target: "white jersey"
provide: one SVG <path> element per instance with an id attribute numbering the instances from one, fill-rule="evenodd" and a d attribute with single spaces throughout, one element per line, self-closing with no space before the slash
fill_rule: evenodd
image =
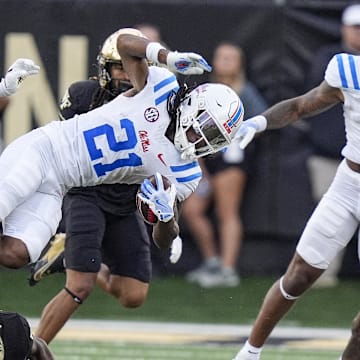
<path id="1" fill-rule="evenodd" d="M 336 55 L 330 60 L 325 73 L 325 80 L 330 86 L 340 88 L 344 95 L 343 115 L 344 113 L 346 136 L 346 144 L 342 151 L 343 156 L 357 163 L 360 163 L 360 56 L 342 53 Z"/>
<path id="2" fill-rule="evenodd" d="M 148 177 L 158 172 L 165 176 L 176 185 L 179 201 L 184 200 L 194 191 L 201 177 L 201 171 L 197 161 L 182 160 L 179 153 L 172 142 L 164 136 L 170 120 L 167 110 L 167 98 L 171 91 L 176 91 L 179 87 L 175 75 L 164 68 L 150 67 L 146 85 L 142 91 L 133 97 L 128 97 L 120 95 L 110 102 L 85 114 L 77 115 L 73 118 L 66 121 L 54 121 L 41 128 L 51 140 L 54 153 L 54 161 L 60 172 L 66 187 L 91 186 L 104 183 L 109 184 L 115 183 L 138 184 Z"/>
<path id="3" fill-rule="evenodd" d="M 360 202 L 359 198 L 360 188 L 360 174 L 350 169 L 345 159 L 338 166 L 336 174 L 329 188 L 323 196 L 309 220 L 296 248 L 297 252 L 307 263 L 316 268 L 325 269 L 332 263 L 337 254 L 345 248 L 353 236 L 359 225 L 360 217 Z M 346 144 L 342 151 L 343 156 L 355 162 L 360 164 L 360 57 L 344 53 L 335 55 L 330 61 L 325 72 L 325 81 L 331 86 L 340 89 L 344 96 L 344 105 L 343 103 L 346 135 Z"/>

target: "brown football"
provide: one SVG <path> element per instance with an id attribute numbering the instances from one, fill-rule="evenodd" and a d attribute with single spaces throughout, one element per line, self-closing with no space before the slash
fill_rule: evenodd
<path id="1" fill-rule="evenodd" d="M 138 210 L 144 221 L 149 224 L 152 225 L 156 224 L 158 220 L 157 216 L 155 215 L 148 205 L 144 202 L 138 197 L 136 197 L 137 205 Z M 162 175 L 162 177 L 164 185 L 164 189 L 167 190 L 171 185 L 171 183 L 169 179 Z M 157 188 L 156 184 L 156 180 L 154 175 L 153 175 L 148 178 L 154 186 L 156 188 Z M 141 191 L 139 186 L 139 191 Z"/>

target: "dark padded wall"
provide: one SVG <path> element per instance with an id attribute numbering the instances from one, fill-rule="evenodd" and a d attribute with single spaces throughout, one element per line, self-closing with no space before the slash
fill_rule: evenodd
<path id="1" fill-rule="evenodd" d="M 304 80 L 312 55 L 323 44 L 340 40 L 339 30 L 341 10 L 352 1 L 299 0 L 229 1 L 193 1 L 170 0 L 166 1 L 72 0 L 0 0 L 0 54 L 4 54 L 4 35 L 10 32 L 28 32 L 34 35 L 47 71 L 52 89 L 56 98 L 62 95 L 56 93 L 58 86 L 57 70 L 59 65 L 58 40 L 62 35 L 86 35 L 89 40 L 89 63 L 90 75 L 95 73 L 94 64 L 99 47 L 108 34 L 119 28 L 145 22 L 157 24 L 160 28 L 165 42 L 173 49 L 196 51 L 211 59 L 213 49 L 221 40 L 231 40 L 243 47 L 246 53 L 248 78 L 255 83 L 270 105 L 278 101 L 301 93 L 304 88 Z M 273 240 L 275 249 L 278 240 L 285 239 L 291 250 L 313 208 L 310 185 L 305 161 L 312 151 L 307 130 L 296 125 L 282 130 L 270 132 L 258 141 L 255 176 L 250 178 L 243 211 L 245 226 L 249 239 Z M 3 68 L 4 57 L 0 55 L 0 68 Z M 205 81 L 206 76 L 190 80 Z"/>

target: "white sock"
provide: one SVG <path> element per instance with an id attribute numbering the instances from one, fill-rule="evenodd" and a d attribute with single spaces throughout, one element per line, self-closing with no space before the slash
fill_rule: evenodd
<path id="1" fill-rule="evenodd" d="M 248 340 L 246 342 L 235 358 L 234 360 L 259 360 L 261 355 L 262 347 L 255 347 L 250 344 Z"/>
<path id="2" fill-rule="evenodd" d="M 219 257 L 215 256 L 213 257 L 211 257 L 205 260 L 205 264 L 210 267 L 219 267 L 221 263 Z"/>

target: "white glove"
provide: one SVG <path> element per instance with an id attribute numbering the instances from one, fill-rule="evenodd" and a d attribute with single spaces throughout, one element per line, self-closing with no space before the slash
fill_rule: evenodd
<path id="1" fill-rule="evenodd" d="M 41 68 L 32 61 L 33 60 L 27 59 L 18 59 L 11 65 L 6 74 L 5 77 L 1 83 L 2 87 L 0 91 L 7 96 L 11 95 L 15 93 L 19 85 L 27 76 L 37 74 Z"/>
<path id="2" fill-rule="evenodd" d="M 225 162 L 229 164 L 240 164 L 244 159 L 244 150 L 240 148 L 238 143 L 234 142 L 232 142 L 228 147 L 223 150 L 223 154 L 222 157 Z"/>
<path id="3" fill-rule="evenodd" d="M 261 115 L 258 115 L 247 120 L 243 121 L 240 127 L 235 136 L 234 140 L 238 142 L 241 149 L 243 149 L 251 142 L 254 137 L 256 133 L 261 132 L 265 130 L 267 126 L 267 121 L 265 117 Z"/>
<path id="4" fill-rule="evenodd" d="M 167 190 L 164 189 L 164 185 L 163 180 L 161 174 L 157 172 L 155 175 L 156 185 L 156 189 L 149 179 L 145 179 L 141 185 L 141 191 L 137 195 L 140 199 L 146 203 L 161 222 L 169 222 L 174 216 L 174 205 L 176 197 L 176 188 L 173 183 Z"/>
<path id="5" fill-rule="evenodd" d="M 180 259 L 182 252 L 182 240 L 180 236 L 177 236 L 173 241 L 170 250 L 170 256 L 169 258 L 171 263 L 174 264 Z"/>
<path id="6" fill-rule="evenodd" d="M 180 73 L 184 75 L 198 75 L 203 74 L 204 71 L 211 72 L 212 68 L 202 56 L 198 54 L 190 52 L 179 52 L 175 51 L 173 52 L 169 52 L 167 56 L 167 66 L 170 71 Z"/>

